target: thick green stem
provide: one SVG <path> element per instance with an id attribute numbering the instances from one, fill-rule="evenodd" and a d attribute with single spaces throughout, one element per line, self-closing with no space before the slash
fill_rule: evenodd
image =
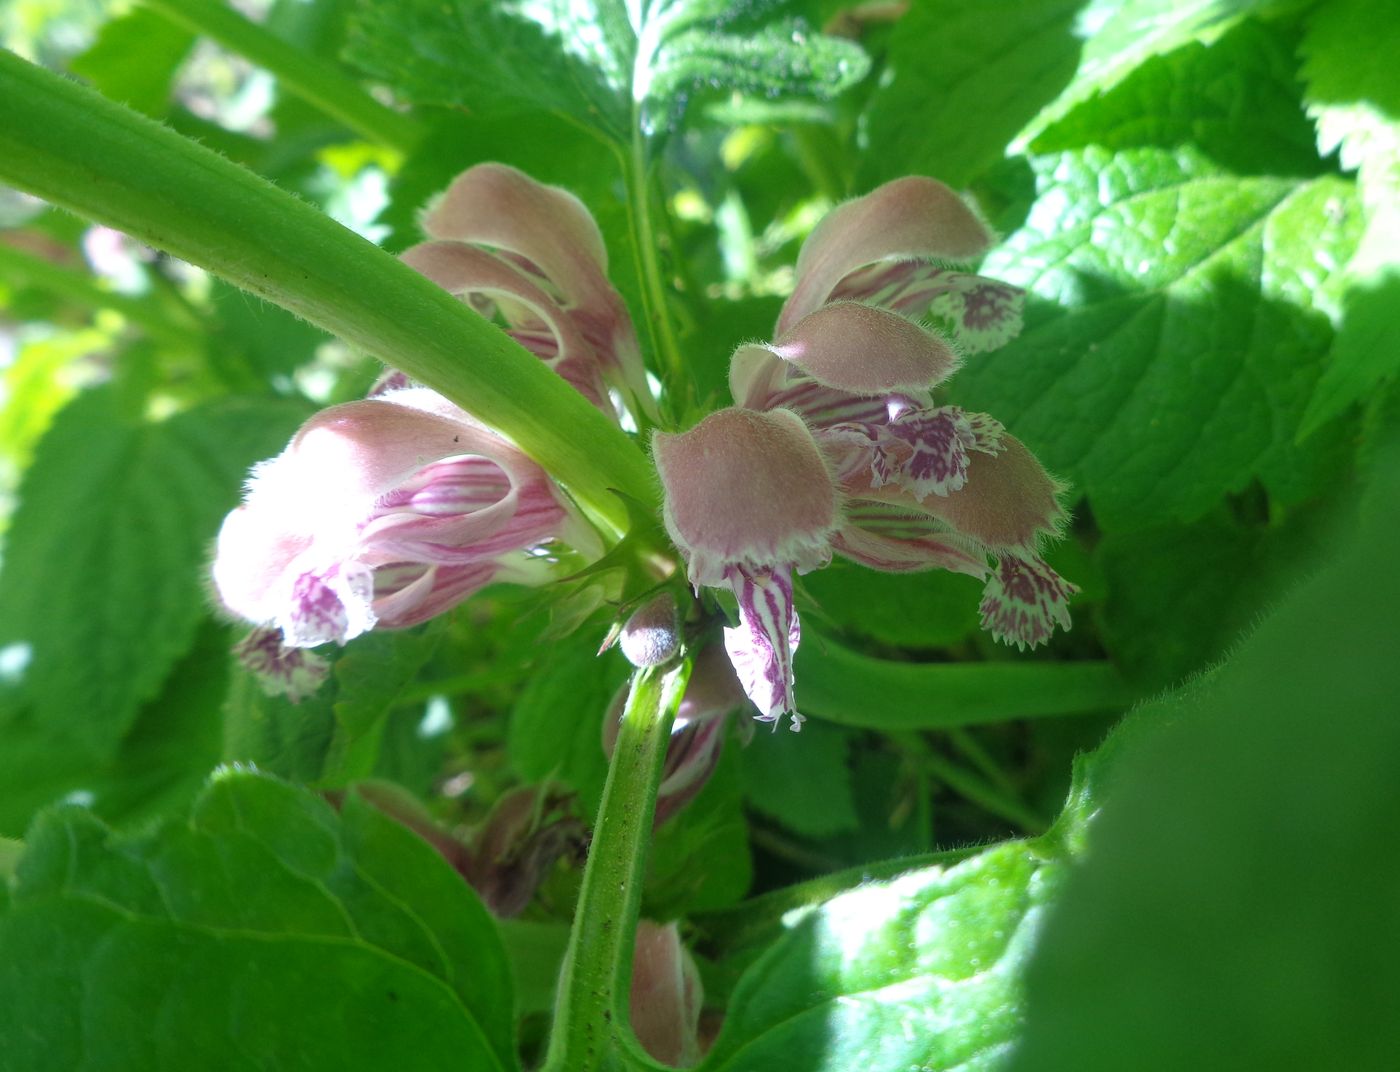
<path id="1" fill-rule="evenodd" d="M 0 179 L 199 265 L 251 292 L 275 302 L 437 390 L 487 424 L 503 432 L 570 488 L 578 500 L 621 532 L 627 525 L 627 509 L 615 490 L 654 508 L 658 493 L 647 458 L 619 428 L 531 354 L 450 295 L 322 213 L 222 157 L 85 88 L 0 51 Z"/>
<path id="2" fill-rule="evenodd" d="M 361 137 L 405 153 L 414 148 L 423 133 L 415 120 L 380 104 L 355 81 L 332 64 L 287 43 L 218 0 L 145 0 L 146 5 L 169 21 L 213 40 L 276 76 L 281 87 L 302 98 Z"/>
<path id="3" fill-rule="evenodd" d="M 632 954 L 657 792 L 674 716 L 688 678 L 688 663 L 666 671 L 654 668 L 639 672 L 634 679 L 617 738 L 592 841 L 559 986 L 545 1072 L 590 1072 L 605 1065 L 617 1031 L 627 1025 Z"/>
<path id="4" fill-rule="evenodd" d="M 847 725 L 880 730 L 941 729 L 1035 717 L 1048 717 L 1123 709 L 1138 697 L 1114 666 L 1105 662 L 1031 662 L 913 663 L 871 658 L 815 634 L 805 638 L 797 656 L 798 701 L 801 712 Z"/>

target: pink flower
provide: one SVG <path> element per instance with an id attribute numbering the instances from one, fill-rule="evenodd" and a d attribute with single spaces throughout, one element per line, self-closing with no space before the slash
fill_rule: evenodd
<path id="1" fill-rule="evenodd" d="M 566 546 L 592 556 L 601 552 L 595 534 L 567 503 L 546 473 L 513 445 L 429 389 L 390 389 L 373 398 L 326 409 L 306 422 L 283 453 L 253 470 L 244 503 L 227 516 L 218 538 L 212 577 L 220 600 L 230 612 L 256 625 L 280 630 L 285 647 L 304 648 L 331 642 L 342 643 L 372 628 L 402 628 L 430 619 L 495 580 L 535 584 L 549 578 L 555 551 Z M 280 660 L 267 657 L 265 642 L 257 648 L 260 664 L 275 683 Z"/>
<path id="2" fill-rule="evenodd" d="M 432 240 L 407 249 L 400 259 L 489 318 L 499 318 L 509 335 L 542 359 L 600 409 L 615 414 L 607 392 L 610 385 L 654 423 L 657 417 L 634 330 L 623 300 L 607 279 L 607 254 L 599 228 L 582 202 L 562 188 L 543 185 L 507 165 L 486 163 L 467 170 L 429 207 L 420 224 Z"/>
<path id="3" fill-rule="evenodd" d="M 991 243 L 991 233 L 950 189 L 930 179 L 905 178 L 838 207 L 818 225 L 798 256 L 798 283 L 781 313 L 774 342 L 739 346 L 730 362 L 730 387 L 738 407 L 713 413 L 683 435 L 656 435 L 653 452 L 665 493 L 665 522 L 696 586 L 729 587 L 738 599 L 740 625 L 725 631 L 726 649 L 762 720 L 790 713 L 797 728 L 791 664 L 801 634 L 792 599 L 792 575 L 821 567 L 834 553 L 886 572 L 944 568 L 989 579 L 980 609 L 984 626 L 1005 642 L 1034 646 L 1048 638 L 1056 624 L 1069 628 L 1067 599 L 1075 590 L 1038 557 L 1038 543 L 1061 526 L 1060 488 L 1025 447 L 990 416 L 935 403 L 932 392 L 958 368 L 960 354 L 998 344 L 1019 329 L 1021 292 L 1002 283 L 939 266 L 976 257 Z M 912 318 L 928 315 L 949 333 L 927 329 Z"/>

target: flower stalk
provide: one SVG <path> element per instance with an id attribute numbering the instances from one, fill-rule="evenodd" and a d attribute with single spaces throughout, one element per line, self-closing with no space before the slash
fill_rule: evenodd
<path id="1" fill-rule="evenodd" d="M 665 667 L 651 667 L 637 672 L 625 707 L 602 798 L 567 951 L 559 981 L 553 1027 L 543 1072 L 588 1072 L 605 1066 L 618 1028 L 628 1022 L 629 992 L 634 932 L 637 924 L 657 791 L 675 716 L 690 672 L 688 661 Z"/>

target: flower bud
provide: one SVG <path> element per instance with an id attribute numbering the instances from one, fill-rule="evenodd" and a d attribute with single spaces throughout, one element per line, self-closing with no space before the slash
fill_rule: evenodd
<path id="1" fill-rule="evenodd" d="M 664 664 L 675 656 L 680 646 L 679 618 L 674 596 L 668 591 L 658 594 L 644 604 L 629 617 L 620 634 L 620 648 L 633 667 L 643 668 Z"/>
<path id="2" fill-rule="evenodd" d="M 698 1062 L 701 1056 L 698 1035 L 703 990 L 698 971 L 692 959 L 681 943 L 677 926 L 673 923 L 664 926 L 643 919 L 638 923 L 630 995 L 630 1010 L 632 1029 L 638 1041 L 652 1058 L 672 1066 L 687 1067 Z"/>

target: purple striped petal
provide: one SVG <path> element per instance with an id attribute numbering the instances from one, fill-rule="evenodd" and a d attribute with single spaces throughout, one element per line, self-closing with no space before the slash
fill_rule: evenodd
<path id="1" fill-rule="evenodd" d="M 1057 575 L 1040 557 L 1027 553 L 1007 553 L 1000 555 L 998 565 L 987 583 L 980 606 L 981 624 L 997 639 L 1020 649 L 1035 647 L 1049 638 L 1057 624 L 1066 631 L 1072 627 L 1067 602 L 1078 588 Z"/>
<path id="2" fill-rule="evenodd" d="M 985 554 L 971 541 L 949 530 L 947 526 L 926 514 L 914 514 L 888 503 L 857 501 L 848 504 L 845 523 L 833 539 L 834 552 L 868 567 L 885 572 L 914 572 L 932 569 L 943 569 L 983 579 L 987 574 Z"/>
<path id="3" fill-rule="evenodd" d="M 603 381 L 604 360 L 568 314 L 542 284 L 503 258 L 459 242 L 431 241 L 407 249 L 399 259 L 489 318 L 497 312 L 507 325 L 508 333 L 552 368 L 598 407 L 612 413 Z"/>
<path id="4" fill-rule="evenodd" d="M 727 579 L 738 600 L 740 619 L 738 628 L 724 628 L 724 645 L 745 693 L 759 710 L 758 719 L 776 723 L 785 712 L 792 716 L 791 729 L 799 730 L 804 718 L 795 711 L 792 659 L 800 640 L 800 626 L 794 609 L 791 571 L 785 568 L 750 569 L 732 565 L 727 572 Z"/>
<path id="5" fill-rule="evenodd" d="M 422 227 L 433 238 L 490 247 L 554 288 L 575 327 L 599 355 L 610 380 L 630 394 L 654 421 L 658 415 L 647 384 L 638 341 L 622 298 L 607 280 L 607 253 L 601 234 L 586 206 L 566 189 L 540 184 L 514 168 L 495 163 L 476 165 L 460 175 L 422 218 Z"/>

